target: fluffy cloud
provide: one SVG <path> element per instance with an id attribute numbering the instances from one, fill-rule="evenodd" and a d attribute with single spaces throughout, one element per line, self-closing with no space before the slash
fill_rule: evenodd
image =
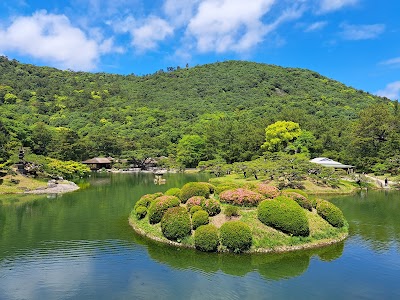
<path id="1" fill-rule="evenodd" d="M 88 38 L 83 31 L 76 27 L 72 26 L 69 20 L 66 16 L 62 15 L 49 14 L 45 11 L 40 11 L 29 17 L 19 17 L 15 19 L 9 27 L 4 30 L 0 29 L 0 51 L 5 53 L 9 51 L 15 51 L 24 55 L 28 55 L 37 59 L 52 63 L 61 68 L 70 68 L 76 70 L 90 70 L 94 69 L 101 53 L 112 51 L 111 41 L 98 41 Z"/>
<path id="2" fill-rule="evenodd" d="M 385 30 L 385 25 L 383 24 L 361 25 L 354 25 L 342 24 L 341 26 L 342 30 L 341 35 L 344 39 L 349 40 L 360 40 L 373 39 L 377 37 L 382 34 Z"/>
<path id="3" fill-rule="evenodd" d="M 383 97 L 386 97 L 393 100 L 399 100 L 400 98 L 400 81 L 397 81 L 389 84 L 382 90 L 377 91 L 376 94 Z"/>
<path id="4" fill-rule="evenodd" d="M 323 1 L 319 1 L 319 12 L 321 13 L 325 13 L 335 11 L 341 9 L 346 6 L 349 6 L 357 4 L 360 1 L 358 0 L 321 0 Z"/>
<path id="5" fill-rule="evenodd" d="M 202 0 L 166 0 L 164 4 L 163 9 L 165 13 L 173 24 L 176 26 L 182 26 L 188 23 L 192 17 L 194 13 L 194 11 L 197 6 Z"/>

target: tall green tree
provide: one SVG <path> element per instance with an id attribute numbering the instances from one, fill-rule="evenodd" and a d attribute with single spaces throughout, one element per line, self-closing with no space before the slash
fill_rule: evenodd
<path id="1" fill-rule="evenodd" d="M 268 126 L 265 130 L 265 134 L 266 138 L 265 142 L 262 146 L 262 148 L 270 152 L 276 152 L 283 151 L 300 136 L 302 132 L 300 128 L 299 124 L 291 121 L 278 121 Z"/>
<path id="2" fill-rule="evenodd" d="M 206 139 L 198 135 L 184 135 L 181 140 L 179 140 L 177 147 L 177 156 L 176 158 L 178 162 L 183 164 L 187 167 L 196 167 L 201 160 L 206 160 L 205 152 L 206 148 Z"/>

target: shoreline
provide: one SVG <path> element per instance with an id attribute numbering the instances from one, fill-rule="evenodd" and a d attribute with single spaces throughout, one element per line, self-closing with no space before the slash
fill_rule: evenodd
<path id="1" fill-rule="evenodd" d="M 61 194 L 69 192 L 72 192 L 80 189 L 80 187 L 73 182 L 69 181 L 62 181 L 62 183 L 60 183 L 49 181 L 47 187 L 35 189 L 33 190 L 25 191 L 20 194 Z"/>

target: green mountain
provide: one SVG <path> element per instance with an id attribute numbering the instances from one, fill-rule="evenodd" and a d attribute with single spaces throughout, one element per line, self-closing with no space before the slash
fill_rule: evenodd
<path id="1" fill-rule="evenodd" d="M 350 162 L 357 160 L 357 156 L 351 155 L 346 149 L 353 139 L 360 112 L 372 105 L 387 105 L 393 110 L 393 102 L 350 87 L 309 70 L 239 61 L 230 61 L 187 68 L 170 68 L 166 71 L 161 70 L 154 74 L 143 76 L 63 71 L 47 67 L 39 67 L 0 57 L 0 156 L 4 161 L 20 145 L 30 148 L 33 153 L 45 155 L 64 160 L 81 160 L 100 155 L 140 159 L 144 157 L 165 156 L 176 157 L 187 155 L 183 150 L 189 148 L 198 155 L 186 165 L 193 165 L 199 160 L 220 158 L 228 162 L 245 161 L 262 154 L 260 147 L 265 140 L 265 127 L 278 120 L 289 120 L 299 123 L 303 130 L 311 131 L 317 140 L 311 150 L 312 157 L 323 154 Z"/>

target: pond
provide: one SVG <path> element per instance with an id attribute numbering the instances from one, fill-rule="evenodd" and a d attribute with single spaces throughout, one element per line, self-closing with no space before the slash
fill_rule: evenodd
<path id="1" fill-rule="evenodd" d="M 334 197 L 329 199 L 342 209 L 350 224 L 350 235 L 348 239 L 336 245 L 319 249 L 285 254 L 255 254 L 251 255 L 207 254 L 192 250 L 176 249 L 147 240 L 135 234 L 128 224 L 128 216 L 135 202 L 143 194 L 166 190 L 171 187 L 180 186 L 189 181 L 207 180 L 202 174 L 166 174 L 166 185 L 154 185 L 152 174 L 113 174 L 109 175 L 97 175 L 88 180 L 88 187 L 77 192 L 56 197 L 38 196 L 35 201 L 24 202 L 24 196 L 6 196 L 13 199 L 13 205 L 0 205 L 0 299 L 268 299 L 336 299 L 340 298 L 385 299 L 400 299 L 400 192 L 362 192 L 349 196 Z"/>

